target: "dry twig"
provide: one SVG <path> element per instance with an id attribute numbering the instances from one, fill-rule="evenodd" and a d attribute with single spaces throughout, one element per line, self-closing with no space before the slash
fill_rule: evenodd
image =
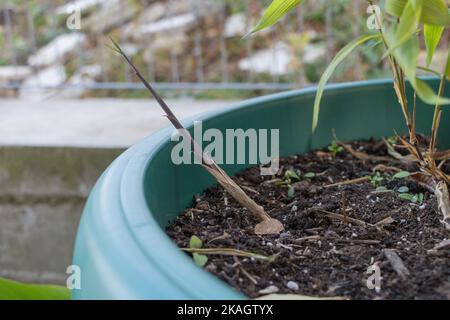
<path id="1" fill-rule="evenodd" d="M 267 256 L 262 255 L 250 252 L 229 248 L 182 248 L 183 251 L 191 253 L 197 253 L 205 255 L 218 255 L 233 256 L 237 256 L 257 259 L 258 260 L 262 260 L 272 262 L 276 259 L 277 255 Z"/>
<path id="2" fill-rule="evenodd" d="M 382 139 L 386 147 L 387 147 L 388 153 L 391 156 L 395 159 L 398 160 L 405 162 L 412 161 L 415 159 L 409 156 L 404 156 L 395 150 L 394 146 L 393 146 L 384 138 Z"/>
<path id="3" fill-rule="evenodd" d="M 321 239 L 322 237 L 319 235 L 313 235 L 311 236 L 307 236 L 293 240 L 297 243 L 301 243 L 307 241 L 312 241 L 316 240 L 316 241 Z"/>
<path id="4" fill-rule="evenodd" d="M 363 161 L 373 160 L 374 161 L 389 161 L 390 159 L 386 157 L 380 156 L 370 155 L 364 152 L 354 150 L 352 146 L 348 144 L 346 144 L 337 139 L 335 132 L 333 132 L 334 138 L 337 144 L 342 147 L 349 153 L 356 158 Z"/>
<path id="5" fill-rule="evenodd" d="M 378 227 L 383 227 L 383 226 L 391 224 L 395 222 L 395 220 L 390 216 L 388 217 L 383 219 L 375 223 L 375 226 Z"/>
<path id="6" fill-rule="evenodd" d="M 344 181 L 327 185 L 326 185 L 322 188 L 328 188 L 340 186 L 354 184 L 360 183 L 366 181 L 370 179 L 370 176 L 364 176 L 366 177 L 362 177 L 354 179 Z"/>
<path id="7" fill-rule="evenodd" d="M 285 229 L 279 220 L 271 218 L 264 209 L 255 202 L 230 178 L 228 174 L 221 169 L 208 154 L 204 153 L 189 133 L 183 126 L 165 102 L 145 79 L 129 58 L 112 38 L 111 40 L 114 46 L 113 50 L 120 54 L 130 66 L 136 75 L 144 85 L 151 93 L 165 112 L 168 119 L 184 138 L 188 141 L 190 141 L 193 148 L 194 154 L 203 166 L 233 198 L 250 211 L 255 217 L 261 221 L 255 227 L 255 233 L 263 235 L 266 234 L 276 234 Z"/>
<path id="8" fill-rule="evenodd" d="M 428 254 L 436 254 L 441 250 L 450 247 L 450 239 L 447 239 L 442 241 L 434 247 L 434 248 L 427 251 Z"/>
<path id="9" fill-rule="evenodd" d="M 298 244 L 306 241 L 317 241 L 321 240 L 334 242 L 339 243 L 339 242 L 344 243 L 364 244 L 371 245 L 375 245 L 380 243 L 380 241 L 378 240 L 364 239 L 343 239 L 332 237 L 323 237 L 318 235 L 314 236 L 305 237 L 293 240 L 296 244 L 291 244 L 291 246 L 301 248 L 305 247 Z"/>
<path id="10" fill-rule="evenodd" d="M 258 283 L 258 281 L 249 273 L 242 267 L 239 268 L 244 275 L 255 285 L 259 284 Z"/>
<path id="11" fill-rule="evenodd" d="M 350 223 L 361 226 L 365 227 L 371 224 L 369 224 L 361 220 L 343 216 L 345 215 L 338 214 L 328 211 L 318 208 L 312 208 L 308 211 L 315 213 L 320 213 L 331 219 L 334 219 L 339 220 L 344 223 L 347 223 L 344 221 L 348 221 Z"/>

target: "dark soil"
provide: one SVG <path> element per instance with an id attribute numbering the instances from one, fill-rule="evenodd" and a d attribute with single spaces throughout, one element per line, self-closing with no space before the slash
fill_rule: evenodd
<path id="1" fill-rule="evenodd" d="M 258 168 L 252 168 L 244 171 L 236 176 L 238 183 L 246 188 L 248 194 L 264 207 L 271 216 L 283 222 L 286 230 L 281 235 L 265 236 L 256 236 L 253 231 L 256 221 L 219 187 L 209 188 L 203 195 L 195 197 L 193 207 L 185 211 L 167 230 L 168 235 L 181 247 L 188 247 L 190 236 L 196 235 L 203 240 L 204 248 L 232 248 L 270 256 L 277 254 L 275 261 L 271 262 L 232 256 L 210 255 L 204 268 L 241 292 L 252 298 L 262 295 L 260 291 L 275 285 L 281 293 L 292 293 L 320 297 L 341 296 L 353 299 L 450 299 L 450 245 L 442 245 L 450 235 L 441 222 L 442 217 L 438 210 L 434 194 L 410 178 L 393 179 L 394 171 L 376 166 L 380 164 L 412 172 L 418 171 L 416 165 L 395 160 L 387 154 L 387 149 L 382 141 L 369 140 L 350 143 L 354 149 L 371 155 L 382 156 L 390 159 L 361 161 L 345 151 L 340 152 L 334 157 L 325 149 L 282 159 L 278 176 L 261 176 Z M 369 181 L 326 188 L 324 186 L 334 183 L 371 175 L 378 170 L 384 179 L 378 184 L 392 191 L 382 192 Z M 381 268 L 381 291 L 369 290 L 366 284 L 367 279 L 373 272 L 367 273 L 367 268 L 375 264 Z M 301 176 L 301 180 L 292 179 L 291 183 L 296 192 L 289 197 L 287 187 L 279 185 L 287 170 L 294 170 Z M 398 188 L 408 186 L 410 194 L 424 194 L 423 204 L 400 199 Z M 327 217 L 324 211 L 340 214 L 366 222 L 366 226 Z M 390 217 L 391 223 L 374 226 L 378 222 Z M 317 174 L 310 179 L 303 176 L 310 172 Z M 450 165 L 445 165 L 443 170 L 450 173 Z M 436 249 L 439 244 L 444 248 Z"/>

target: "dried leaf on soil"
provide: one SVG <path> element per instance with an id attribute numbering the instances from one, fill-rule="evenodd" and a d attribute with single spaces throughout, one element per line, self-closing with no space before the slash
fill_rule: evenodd
<path id="1" fill-rule="evenodd" d="M 395 272 L 400 276 L 402 280 L 406 280 L 406 279 L 410 274 L 409 270 L 406 267 L 403 262 L 403 261 L 394 250 L 390 249 L 384 249 L 383 252 L 385 256 L 390 263 Z"/>
<path id="2" fill-rule="evenodd" d="M 446 183 L 445 182 L 441 182 L 437 184 L 435 191 L 438 203 L 438 206 L 440 210 L 443 215 L 443 219 L 442 221 L 448 230 L 450 230 L 450 200 L 448 188 Z"/>

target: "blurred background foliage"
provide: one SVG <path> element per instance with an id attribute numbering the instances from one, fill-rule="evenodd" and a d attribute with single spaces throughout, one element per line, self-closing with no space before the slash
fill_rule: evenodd
<path id="1" fill-rule="evenodd" d="M 100 72 L 88 77 L 89 81 L 108 83 L 122 83 L 137 82 L 126 65 L 111 51 L 105 46 L 110 36 L 118 40 L 131 56 L 138 67 L 145 72 L 151 81 L 162 83 L 278 83 L 293 84 L 293 88 L 303 87 L 317 82 L 325 68 L 336 52 L 352 39 L 367 31 L 367 3 L 363 0 L 308 0 L 269 30 L 243 38 L 260 17 L 269 0 L 248 0 L 244 1 L 222 0 L 201 1 L 195 0 L 112 0 L 108 1 L 92 1 L 95 5 L 88 6 L 81 11 L 81 30 L 77 31 L 86 36 L 86 40 L 58 60 L 65 70 L 65 83 L 76 77 L 85 66 L 100 66 Z M 66 21 L 69 13 L 63 11 L 64 5 L 80 3 L 87 0 L 64 1 L 60 0 L 5 0 L 0 7 L 0 48 L 0 66 L 14 65 L 27 66 L 31 57 L 61 36 L 75 31 L 66 29 Z M 341 65 L 331 81 L 337 82 L 389 77 L 388 67 L 380 59 L 380 52 L 371 49 L 369 44 Z M 275 90 L 223 90 L 215 88 L 208 90 L 184 89 L 168 89 L 163 91 L 166 96 L 190 95 L 198 98 L 239 99 L 266 93 Z M 148 97 L 144 90 L 105 90 L 83 90 L 81 97 Z M 283 64 L 278 72 L 272 72 L 267 68 L 251 66 L 243 67 L 247 58 L 269 53 L 263 50 L 274 50 L 272 64 Z M 176 17 L 188 19 L 193 14 L 193 20 L 181 27 L 163 28 L 164 22 L 176 23 Z M 32 66 L 33 75 L 48 66 Z M 383 7 L 385 1 L 375 1 Z M 147 32 L 153 28 L 161 31 Z M 259 64 L 259 60 L 251 60 L 255 64 Z"/>

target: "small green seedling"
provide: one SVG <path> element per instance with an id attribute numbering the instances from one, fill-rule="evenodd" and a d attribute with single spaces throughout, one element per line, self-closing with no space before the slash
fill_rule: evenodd
<path id="1" fill-rule="evenodd" d="M 277 183 L 278 185 L 283 186 L 290 186 L 294 181 L 298 181 L 302 179 L 301 178 L 299 174 L 293 170 L 286 170 L 282 180 Z"/>
<path id="2" fill-rule="evenodd" d="M 422 193 L 415 194 L 407 193 L 399 193 L 399 198 L 415 203 L 422 204 L 424 200 L 424 194 Z"/>
<path id="3" fill-rule="evenodd" d="M 299 175 L 296 171 L 292 170 L 286 170 L 284 177 L 284 179 L 290 182 L 292 180 L 300 180 L 300 176 Z"/>
<path id="4" fill-rule="evenodd" d="M 328 145 L 328 149 L 334 158 L 336 155 L 344 150 L 342 146 L 340 146 L 336 140 L 333 140 L 329 146 Z"/>
<path id="5" fill-rule="evenodd" d="M 295 190 L 292 185 L 293 182 L 301 180 L 300 174 L 293 170 L 286 170 L 283 179 L 277 184 L 283 187 L 287 187 L 288 189 L 287 194 L 289 198 L 293 197 L 295 192 Z"/>
<path id="6" fill-rule="evenodd" d="M 398 188 L 399 198 L 409 201 L 413 203 L 417 203 L 422 204 L 424 200 L 424 194 L 422 193 L 414 194 L 408 192 L 410 191 L 408 187 L 404 186 L 403 186 L 399 188 Z"/>
<path id="7" fill-rule="evenodd" d="M 369 178 L 369 180 L 372 184 L 373 186 L 377 188 L 380 187 L 381 182 L 385 179 L 383 178 L 385 177 L 381 176 L 380 172 L 376 172 L 374 175 Z"/>
<path id="8" fill-rule="evenodd" d="M 289 198 L 292 198 L 294 196 L 295 192 L 295 190 L 293 186 L 291 185 L 289 185 L 288 188 L 287 194 Z"/>
<path id="9" fill-rule="evenodd" d="M 193 256 L 193 260 L 196 265 L 200 267 L 202 267 L 207 263 L 208 259 L 207 255 L 203 255 L 198 253 L 193 253 L 192 256 Z M 192 235 L 190 239 L 189 247 L 192 249 L 201 249 L 203 245 L 202 240 L 198 237 L 196 235 Z"/>
<path id="10" fill-rule="evenodd" d="M 389 192 L 391 191 L 384 186 L 380 186 L 376 188 L 376 192 L 382 193 L 385 192 Z"/>
<path id="11" fill-rule="evenodd" d="M 293 182 L 299 181 L 303 179 L 310 179 L 316 176 L 317 175 L 313 172 L 308 172 L 303 175 L 301 175 L 299 171 L 290 170 L 286 170 L 286 171 L 282 180 L 277 183 L 279 186 L 286 187 L 288 188 L 287 194 L 289 198 L 293 197 L 295 193 L 295 189 L 292 185 Z"/>
<path id="12" fill-rule="evenodd" d="M 397 137 L 395 136 L 390 136 L 392 137 L 388 137 L 386 140 L 389 144 L 393 146 L 396 145 L 397 141 Z"/>
<path id="13" fill-rule="evenodd" d="M 401 171 L 397 173 L 392 177 L 395 179 L 401 179 L 409 177 L 411 174 L 409 172 L 405 171 Z"/>
<path id="14" fill-rule="evenodd" d="M 309 173 L 305 173 L 304 177 L 303 175 L 304 178 L 309 179 L 314 177 L 317 175 L 313 172 L 307 172 Z"/>

